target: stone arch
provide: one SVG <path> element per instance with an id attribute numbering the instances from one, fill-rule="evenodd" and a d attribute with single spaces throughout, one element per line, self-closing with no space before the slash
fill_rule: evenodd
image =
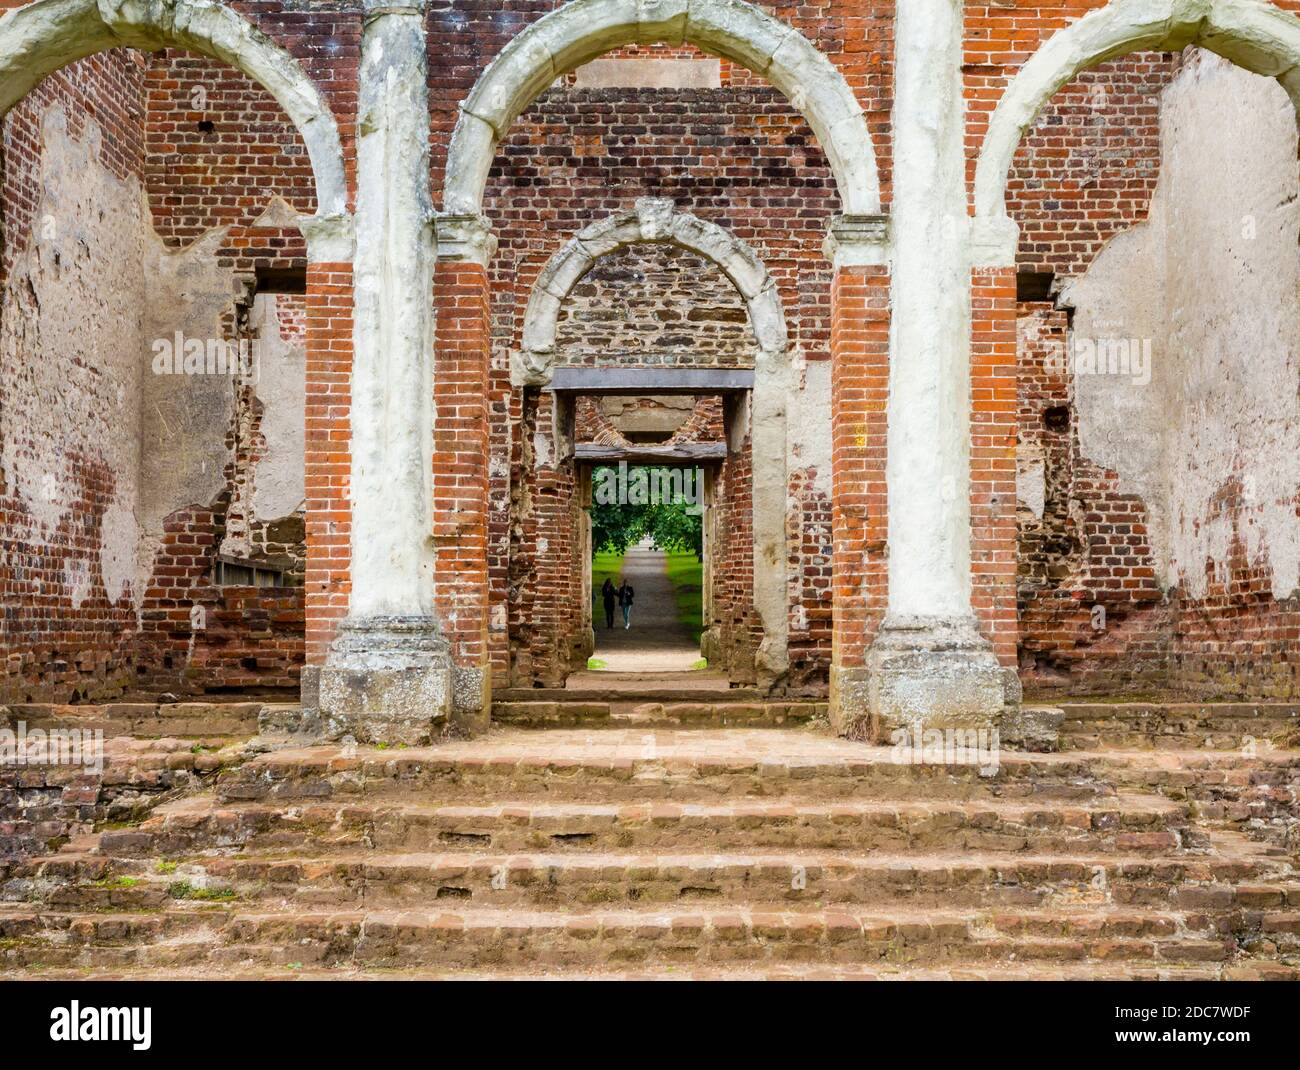
<path id="1" fill-rule="evenodd" d="M 558 316 L 564 300 L 600 258 L 636 243 L 667 243 L 716 263 L 744 298 L 762 362 L 784 361 L 788 340 L 784 311 L 777 290 L 764 265 L 750 248 L 719 226 L 686 213 L 677 212 L 669 199 L 641 198 L 633 209 L 613 215 L 581 230 L 554 255 L 539 274 L 531 292 L 524 318 L 521 347 L 512 365 L 515 386 L 542 386 L 549 383 L 555 354 Z"/>
<path id="2" fill-rule="evenodd" d="M 1053 96 L 1081 72 L 1105 61 L 1139 50 L 1176 51 L 1194 43 L 1255 73 L 1277 78 L 1300 109 L 1300 19 L 1264 0 L 1114 0 L 1053 34 L 1022 67 L 1004 93 L 993 114 L 976 167 L 975 210 L 977 236 L 1000 263 L 1014 257 L 1015 227 L 1006 214 L 1005 194 L 1010 168 L 1020 140 Z"/>
<path id="3" fill-rule="evenodd" d="M 512 357 L 512 380 L 517 387 L 539 387 L 550 382 L 555 357 L 558 316 L 563 301 L 600 258 L 637 243 L 667 243 L 715 262 L 742 295 L 759 348 L 749 414 L 752 463 L 753 599 L 765 633 L 755 657 L 760 681 L 773 682 L 787 671 L 789 621 L 786 530 L 788 466 L 787 403 L 790 380 L 787 326 L 779 293 L 764 264 L 747 245 L 717 225 L 677 210 L 668 199 L 642 198 L 630 209 L 583 228 L 552 257 L 534 283 L 525 315 L 521 350 Z"/>
<path id="4" fill-rule="evenodd" d="M 0 16 L 0 116 L 6 113 L 48 74 L 74 61 L 106 49 L 128 47 L 151 51 L 171 46 L 193 50 L 233 66 L 266 88 L 284 109 L 304 140 L 315 177 L 318 214 L 300 221 L 308 230 L 328 230 L 327 221 L 338 222 L 346 215 L 347 191 L 342 148 L 334 116 L 315 86 L 297 61 L 238 13 L 215 0 L 38 0 Z"/>
<path id="5" fill-rule="evenodd" d="M 510 42 L 486 68 L 462 105 L 447 155 L 444 210 L 451 215 L 479 215 L 495 149 L 514 121 L 556 78 L 610 50 L 634 43 L 692 44 L 729 59 L 768 79 L 809 122 L 834 174 L 845 214 L 875 215 L 880 211 L 879 181 L 872 143 L 863 111 L 839 70 L 799 32 L 742 0 L 572 0 L 533 23 Z"/>

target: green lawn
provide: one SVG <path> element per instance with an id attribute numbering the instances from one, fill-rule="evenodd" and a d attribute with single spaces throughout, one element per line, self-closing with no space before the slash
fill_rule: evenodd
<path id="1" fill-rule="evenodd" d="M 598 595 L 606 578 L 609 578 L 617 587 L 624 557 L 623 553 L 612 553 L 603 551 L 596 554 L 592 563 L 592 577 L 591 588 L 593 596 L 599 605 Z"/>
<path id="2" fill-rule="evenodd" d="M 703 629 L 702 613 L 703 595 L 702 589 L 703 573 L 702 563 L 692 551 L 669 551 L 666 556 L 666 573 L 673 586 L 676 599 L 678 620 L 691 632 L 693 641 L 698 645 Z"/>

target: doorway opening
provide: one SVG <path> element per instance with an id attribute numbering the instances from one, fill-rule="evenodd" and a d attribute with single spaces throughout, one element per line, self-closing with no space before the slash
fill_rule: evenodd
<path id="1" fill-rule="evenodd" d="M 592 502 L 589 512 L 591 532 L 587 587 L 593 594 L 593 652 L 586 665 L 589 670 L 627 673 L 700 671 L 709 667 L 700 650 L 704 624 L 704 523 L 706 475 L 703 467 L 680 465 L 630 465 L 626 459 L 615 464 L 596 465 L 591 472 Z"/>

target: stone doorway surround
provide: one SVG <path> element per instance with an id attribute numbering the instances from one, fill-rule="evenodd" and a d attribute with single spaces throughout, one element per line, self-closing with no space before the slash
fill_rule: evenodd
<path id="1" fill-rule="evenodd" d="M 761 620 L 764 635 L 755 658 L 760 685 L 771 686 L 788 670 L 789 609 L 786 576 L 788 555 L 786 545 L 788 439 L 787 430 L 787 398 L 791 388 L 786 317 L 774 282 L 753 250 L 719 226 L 676 209 L 670 199 L 641 198 L 630 211 L 619 212 L 581 230 L 554 255 L 537 278 L 526 308 L 520 351 L 512 355 L 512 383 L 519 389 L 548 388 L 555 377 L 557 319 L 565 299 L 601 257 L 638 243 L 667 243 L 715 262 L 744 298 L 758 350 L 751 385 L 729 419 L 729 433 L 737 439 L 749 433 L 753 475 L 754 606 Z M 572 455 L 566 420 L 558 420 L 555 457 Z M 675 369 L 665 372 L 666 380 L 680 379 L 684 389 L 705 372 Z"/>

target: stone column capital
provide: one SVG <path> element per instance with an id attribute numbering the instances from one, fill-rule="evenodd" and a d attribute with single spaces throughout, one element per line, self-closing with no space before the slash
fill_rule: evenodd
<path id="1" fill-rule="evenodd" d="M 323 216 L 303 216 L 299 218 L 299 227 L 306 239 L 309 263 L 353 263 L 355 248 L 355 240 L 352 216 L 346 213 Z"/>
<path id="2" fill-rule="evenodd" d="M 971 220 L 970 240 L 972 265 L 978 267 L 1015 267 L 1019 236 L 1018 223 L 1006 216 L 992 217 L 977 217 Z"/>
<path id="3" fill-rule="evenodd" d="M 497 242 L 490 221 L 484 216 L 476 214 L 462 214 L 435 212 L 432 221 L 437 260 L 443 260 L 472 262 L 486 267 L 495 253 Z"/>
<path id="4" fill-rule="evenodd" d="M 823 252 L 836 268 L 852 266 L 875 266 L 888 264 L 890 244 L 890 230 L 888 215 L 839 214 L 832 218 L 823 246 Z"/>

